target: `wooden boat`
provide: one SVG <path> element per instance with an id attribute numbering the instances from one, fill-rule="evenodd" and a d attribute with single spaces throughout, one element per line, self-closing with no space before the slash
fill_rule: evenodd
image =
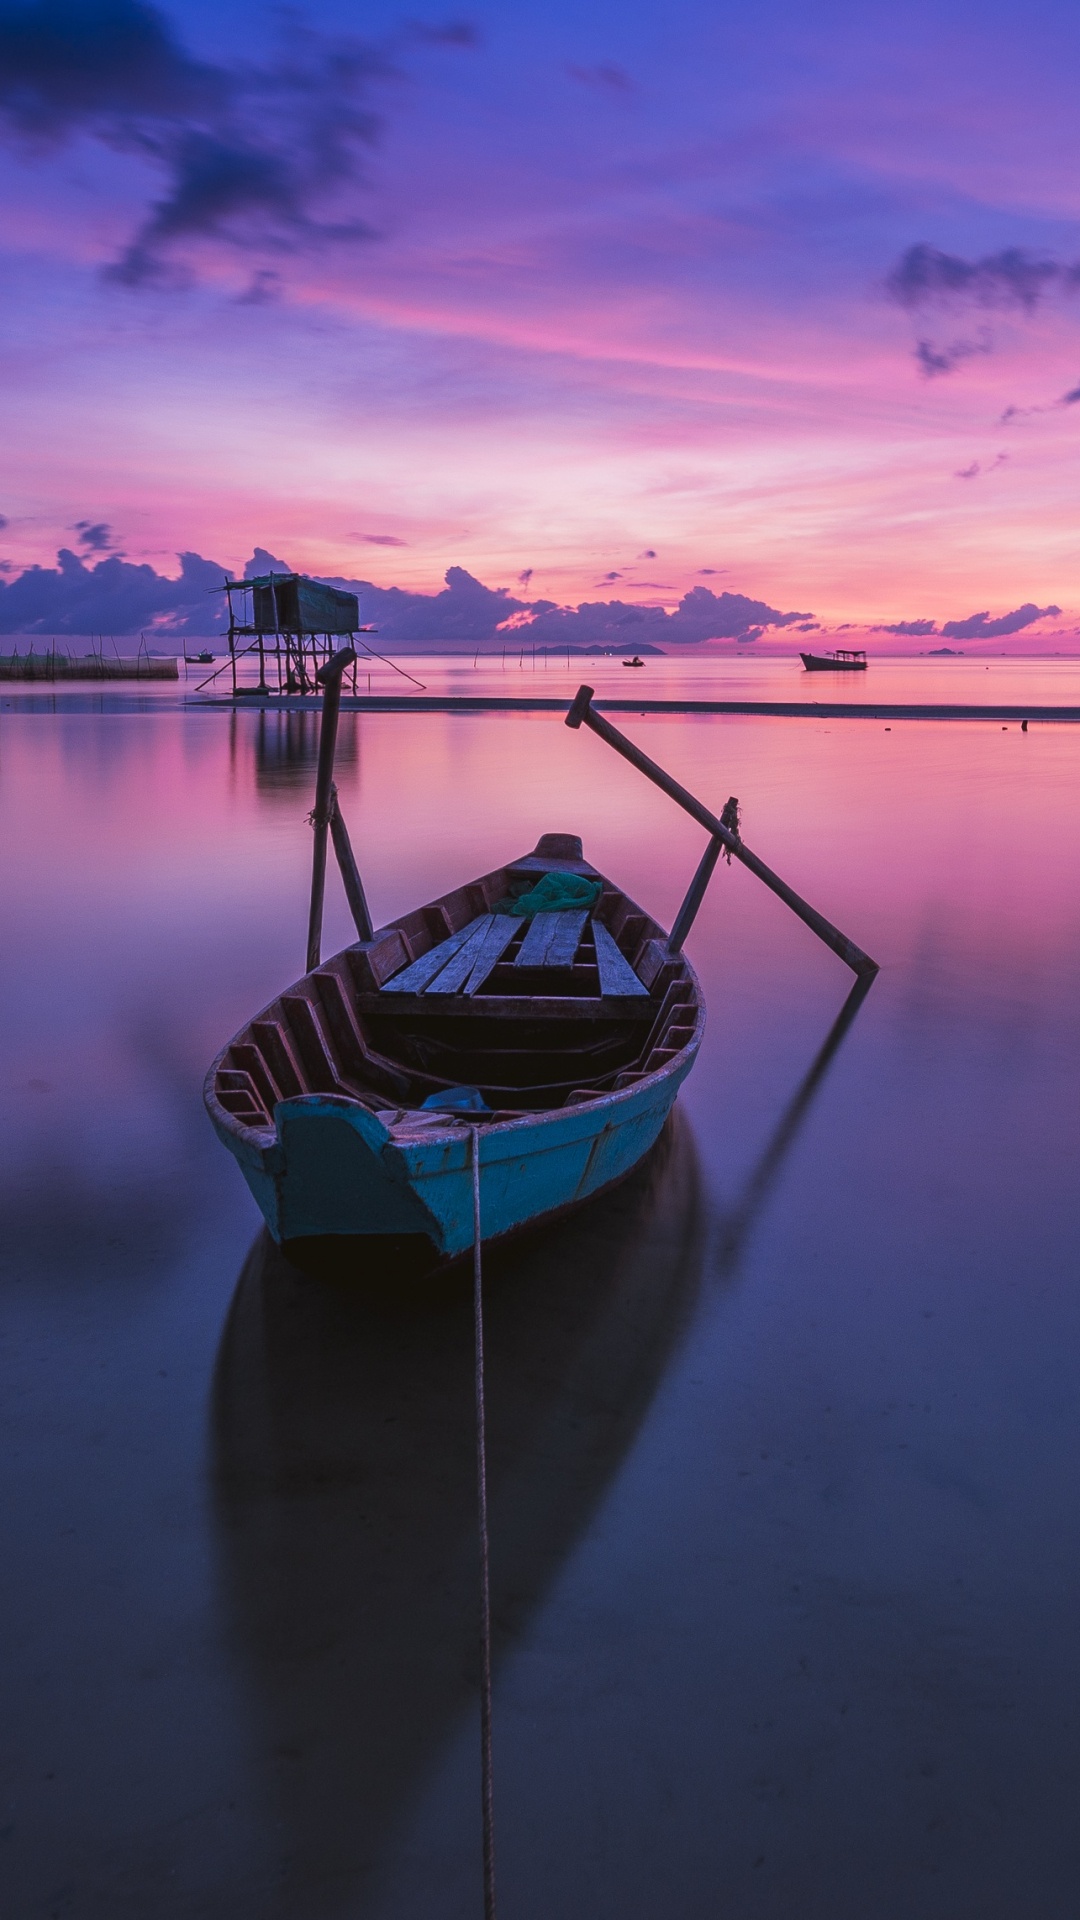
<path id="1" fill-rule="evenodd" d="M 630 659 L 624 659 L 622 663 L 624 667 L 637 668 L 642 668 L 645 664 L 643 659 L 636 655 Z"/>
<path id="2" fill-rule="evenodd" d="M 832 653 L 822 656 L 805 653 L 800 653 L 804 668 L 808 671 L 852 671 L 867 670 L 867 659 L 865 650 L 855 649 L 837 649 Z"/>
<path id="3" fill-rule="evenodd" d="M 374 931 L 332 777 L 342 674 L 357 658 L 350 646 L 317 671 L 324 694 L 316 790 L 307 972 L 228 1043 L 206 1076 L 205 1100 L 218 1134 L 237 1160 L 275 1240 L 287 1247 L 360 1236 L 452 1261 L 475 1244 L 474 1180 L 483 1240 L 497 1239 L 584 1201 L 624 1177 L 652 1147 L 700 1048 L 705 1016 L 702 995 L 682 949 L 721 853 L 736 858 L 769 886 L 858 976 L 873 977 L 876 963 L 781 880 L 742 841 L 736 797 L 716 816 L 591 707 L 593 689 L 582 686 L 565 717 L 569 727 L 590 729 L 700 822 L 711 836 L 670 934 L 584 859 L 579 837 L 544 834 L 533 851 Z M 327 843 L 332 841 L 360 939 L 323 965 L 320 960 Z"/>
<path id="4" fill-rule="evenodd" d="M 286 1245 L 346 1235 L 429 1243 L 434 1258 L 453 1259 L 473 1245 L 472 1131 L 478 1128 L 484 1240 L 498 1238 L 597 1194 L 629 1172 L 653 1145 L 700 1048 L 705 1015 L 697 979 L 682 953 L 670 954 L 661 927 L 617 886 L 585 861 L 576 836 L 547 833 L 531 853 L 441 896 L 317 966 L 270 1004 L 227 1045 L 209 1070 L 204 1097 L 216 1131 L 237 1160 L 275 1240 Z M 594 905 L 518 916 L 493 909 L 532 888 L 546 874 L 594 882 Z"/>
<path id="5" fill-rule="evenodd" d="M 211 651 L 204 649 L 194 655 L 184 655 L 185 663 L 203 665 L 213 663 L 215 656 Z"/>

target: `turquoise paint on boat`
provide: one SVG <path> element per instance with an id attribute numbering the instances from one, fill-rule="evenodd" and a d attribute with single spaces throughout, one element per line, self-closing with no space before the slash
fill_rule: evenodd
<path id="1" fill-rule="evenodd" d="M 224 1049 L 207 1076 L 206 1103 L 219 1136 L 236 1158 L 275 1240 L 285 1245 L 323 1239 L 423 1237 L 438 1260 L 455 1259 L 472 1246 L 471 1134 L 479 1131 L 482 1238 L 493 1240 L 587 1200 L 630 1173 L 654 1144 L 699 1051 L 706 1016 L 698 982 L 684 957 L 668 955 L 662 928 L 581 858 L 579 841 L 546 835 L 534 853 L 447 895 L 333 957 L 280 996 Z M 546 871 L 580 874 L 600 882 L 601 938 L 582 927 L 580 946 L 547 969 L 518 964 L 514 947 L 496 960 L 490 979 L 455 991 L 434 991 L 441 948 L 461 954 L 461 929 Z M 455 1114 L 423 1106 L 447 1086 L 477 1085 L 493 1115 Z M 614 940 L 626 964 L 615 993 L 604 993 Z M 381 990 L 409 969 L 425 991 Z M 424 1068 L 443 1056 L 450 1071 L 442 1077 Z M 538 1076 L 515 1087 L 513 1073 Z"/>

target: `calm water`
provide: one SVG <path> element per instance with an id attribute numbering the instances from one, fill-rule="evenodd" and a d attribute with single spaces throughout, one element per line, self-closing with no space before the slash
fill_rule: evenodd
<path id="1" fill-rule="evenodd" d="M 584 679 L 605 697 L 836 702 L 1080 705 L 1080 656 L 950 658 L 874 656 L 866 673 L 807 674 L 796 654 L 781 656 L 749 648 L 739 653 L 705 654 L 689 648 L 679 655 L 647 656 L 641 670 L 627 671 L 619 657 L 534 656 L 520 644 L 503 655 L 489 650 L 478 655 L 398 656 L 396 663 L 361 657 L 355 685 L 359 693 L 406 695 L 422 690 L 432 694 L 570 698 Z M 176 706 L 186 701 L 202 703 L 228 695 L 232 684 L 226 660 L 214 667 L 179 665 L 179 683 L 126 683 L 98 693 L 95 689 L 23 690 L 11 682 L 0 688 L 0 711 L 63 710 Z M 241 660 L 240 682 L 253 686 L 258 682 L 257 655 Z"/>
<path id="2" fill-rule="evenodd" d="M 715 805 L 738 794 L 748 843 L 883 963 L 879 981 L 815 1082 L 850 976 L 748 873 L 721 867 L 690 943 L 711 1011 L 706 1046 L 659 1156 L 617 1195 L 489 1265 L 498 1850 L 504 1920 L 790 1920 L 1071 1920 L 1076 1911 L 1078 1488 L 1079 731 L 1061 728 L 649 718 L 626 723 L 647 749 Z M 254 1205 L 202 1113 L 201 1076 L 223 1039 L 302 966 L 315 734 L 308 715 L 23 712 L 6 701 L 0 727 L 3 1078 L 4 1717 L 0 1911 L 22 1920 L 207 1916 L 212 1920 L 461 1920 L 480 1911 L 468 1304 L 456 1291 L 400 1309 L 300 1283 L 259 1237 Z M 660 917 L 669 920 L 702 847 L 700 832 L 599 744 L 541 715 L 345 717 L 338 787 L 379 919 L 565 830 Z M 1076 699 L 1077 663 L 1038 663 L 1062 690 L 1029 697 Z M 328 932 L 335 945 L 350 933 L 335 883 Z"/>

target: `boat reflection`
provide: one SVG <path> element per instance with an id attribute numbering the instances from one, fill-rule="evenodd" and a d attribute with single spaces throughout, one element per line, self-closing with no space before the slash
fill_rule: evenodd
<path id="1" fill-rule="evenodd" d="M 376 1865 L 387 1832 L 456 1719 L 477 1704 L 477 1563 L 470 1273 L 467 1269 L 402 1294 L 391 1273 L 350 1284 L 301 1276 L 263 1233 L 245 1262 L 223 1335 L 213 1395 L 213 1460 L 221 1569 L 228 1606 L 252 1683 L 267 1799 L 279 1855 L 268 1871 L 265 1913 L 315 1911 L 358 1890 Z M 640 1425 L 697 1295 L 706 1237 L 697 1158 L 688 1127 L 676 1111 L 651 1155 L 629 1179 L 573 1217 L 485 1255 L 489 1489 L 496 1658 L 517 1636 L 587 1523 Z"/>

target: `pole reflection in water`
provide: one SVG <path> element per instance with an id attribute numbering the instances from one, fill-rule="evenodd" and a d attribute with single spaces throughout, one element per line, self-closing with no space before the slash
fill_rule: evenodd
<path id="1" fill-rule="evenodd" d="M 734 1273 L 746 1240 L 832 1062 L 836 1056 L 877 976 L 865 975 L 856 980 L 814 1060 L 782 1114 L 742 1191 L 737 1204 L 724 1212 L 717 1224 L 715 1268 L 720 1275 Z"/>
<path id="2" fill-rule="evenodd" d="M 219 1548 L 227 1601 L 252 1685 L 279 1856 L 269 1877 L 264 1911 L 313 1912 L 359 1887 L 379 1862 L 388 1834 L 459 1715 L 475 1710 L 478 1683 L 476 1501 L 470 1274 L 467 1267 L 402 1296 L 391 1272 L 358 1285 L 298 1274 L 264 1233 L 244 1264 L 222 1339 L 213 1397 L 213 1445 Z M 696 1153 L 686 1124 L 677 1111 L 648 1160 L 623 1184 L 562 1223 L 485 1254 L 489 1494 L 495 1659 L 514 1641 L 589 1520 L 639 1427 L 696 1298 L 706 1237 Z"/>

